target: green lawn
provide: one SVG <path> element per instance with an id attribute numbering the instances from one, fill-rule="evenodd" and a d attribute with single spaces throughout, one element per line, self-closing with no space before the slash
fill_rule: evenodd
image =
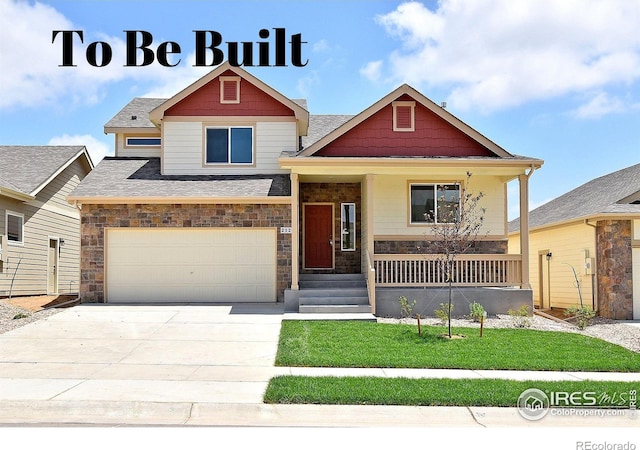
<path id="1" fill-rule="evenodd" d="M 598 400 L 598 406 L 607 408 L 612 406 L 629 407 L 630 390 L 639 390 L 639 383 L 587 381 L 515 381 L 499 379 L 423 379 L 356 377 L 314 377 L 280 376 L 270 381 L 264 397 L 266 403 L 330 404 L 416 405 L 445 406 L 487 406 L 510 407 L 516 406 L 519 395 L 528 388 L 536 388 L 546 392 L 595 392 Z M 605 393 L 610 400 L 602 399 Z"/>
<path id="2" fill-rule="evenodd" d="M 447 331 L 444 327 L 424 326 L 420 337 L 415 326 L 357 321 L 283 321 L 276 364 L 282 366 L 339 367 L 447 368 L 570 371 L 602 371 L 635 372 L 640 371 L 640 354 L 601 340 L 577 334 L 523 329 L 484 329 L 484 337 L 480 338 L 478 328 L 454 328 L 453 333 L 466 335 L 466 339 L 452 340 L 443 339 L 439 336 Z"/>

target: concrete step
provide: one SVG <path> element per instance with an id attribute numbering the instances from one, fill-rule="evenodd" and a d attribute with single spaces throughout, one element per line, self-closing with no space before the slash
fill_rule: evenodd
<path id="1" fill-rule="evenodd" d="M 334 280 L 328 279 L 326 280 L 300 280 L 299 285 L 300 289 L 310 289 L 323 288 L 328 289 L 351 288 L 355 288 L 366 287 L 366 282 L 363 280 Z"/>
<path id="2" fill-rule="evenodd" d="M 364 296 L 360 296 L 356 297 L 300 297 L 300 305 L 369 305 L 368 297 Z"/>
<path id="3" fill-rule="evenodd" d="M 300 288 L 299 295 L 300 299 L 311 297 L 333 297 L 337 298 L 342 297 L 368 297 L 368 292 L 366 287 L 359 287 L 355 288 L 351 287 L 352 288 L 333 288 L 329 289 L 323 288 L 315 288 L 311 289 L 307 288 Z"/>
<path id="4" fill-rule="evenodd" d="M 370 305 L 306 305 L 300 304 L 299 309 L 299 313 L 304 314 L 312 313 L 313 314 L 329 314 L 352 313 L 371 313 Z"/>
<path id="5" fill-rule="evenodd" d="M 364 274 L 327 274 L 315 273 L 313 274 L 299 274 L 299 281 L 306 281 L 329 280 L 342 280 L 347 281 L 360 280 L 364 280 Z"/>

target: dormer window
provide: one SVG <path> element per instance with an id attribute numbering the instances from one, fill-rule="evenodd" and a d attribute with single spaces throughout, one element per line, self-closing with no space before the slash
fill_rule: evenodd
<path id="1" fill-rule="evenodd" d="M 225 104 L 240 104 L 240 77 L 232 76 L 220 76 L 220 103 Z"/>
<path id="2" fill-rule="evenodd" d="M 415 101 L 397 101 L 392 103 L 393 109 L 393 131 L 408 132 L 415 131 Z"/>

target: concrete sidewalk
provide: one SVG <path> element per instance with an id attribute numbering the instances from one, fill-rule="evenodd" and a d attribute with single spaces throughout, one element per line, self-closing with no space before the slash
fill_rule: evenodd
<path id="1" fill-rule="evenodd" d="M 195 306 L 126 306 L 80 305 L 0 336 L 0 424 L 178 425 L 307 427 L 452 426 L 488 427 L 499 426 L 602 426 L 639 427 L 640 420 L 627 410 L 624 415 L 604 416 L 584 413 L 580 416 L 550 414 L 539 422 L 529 422 L 521 417 L 516 408 L 495 408 L 307 405 L 268 405 L 261 402 L 270 377 L 284 374 L 301 375 L 486 378 L 558 380 L 601 379 L 640 382 L 640 374 L 580 373 L 409 369 L 334 369 L 273 367 L 283 310 L 275 305 Z"/>

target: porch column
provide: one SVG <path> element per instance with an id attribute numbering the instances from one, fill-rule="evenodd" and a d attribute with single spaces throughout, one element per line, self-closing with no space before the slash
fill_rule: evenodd
<path id="1" fill-rule="evenodd" d="M 367 174 L 365 179 L 366 187 L 366 209 L 367 217 L 363 219 L 367 221 L 367 226 L 366 247 L 369 251 L 372 257 L 375 253 L 374 248 L 374 211 L 373 202 L 374 196 L 373 189 L 374 191 L 373 182 L 374 174 Z"/>
<path id="2" fill-rule="evenodd" d="M 291 239 L 292 239 L 291 246 L 291 262 L 292 268 L 291 290 L 299 290 L 299 178 L 297 173 L 291 173 L 291 226 L 292 230 Z"/>
<path id="3" fill-rule="evenodd" d="M 529 220 L 528 181 L 532 171 L 528 174 L 519 175 L 520 210 L 520 241 L 521 265 L 521 288 L 526 289 L 531 289 L 529 274 L 529 268 L 530 264 L 529 255 Z"/>
<path id="4" fill-rule="evenodd" d="M 375 254 L 374 239 L 374 205 L 373 201 L 374 197 L 373 174 L 366 174 L 365 179 L 365 186 L 362 211 L 364 212 L 362 219 L 363 227 L 366 222 L 366 242 L 361 244 L 371 257 L 373 259 Z M 367 282 L 369 299 L 371 307 L 371 311 L 374 315 L 376 311 L 375 278 L 374 273 L 369 270 L 369 266 L 365 264 L 367 276 Z M 367 255 L 363 255 L 366 261 L 368 261 Z M 371 263 L 374 264 L 372 259 Z"/>

